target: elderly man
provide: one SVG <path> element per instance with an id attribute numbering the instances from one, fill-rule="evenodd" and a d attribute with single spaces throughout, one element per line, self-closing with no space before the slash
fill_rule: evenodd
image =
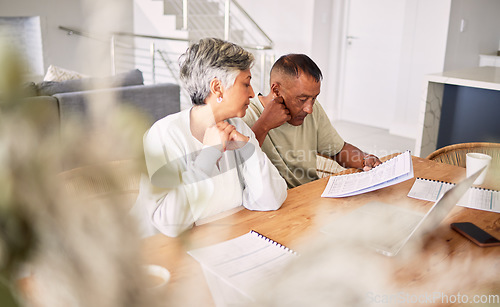
<path id="1" fill-rule="evenodd" d="M 265 96 L 261 94 L 250 101 L 250 105 L 243 120 L 251 127 L 261 147 L 286 181 L 289 188 L 295 187 L 319 178 L 316 172 L 316 162 L 317 154 L 332 158 L 344 167 L 368 170 L 380 164 L 380 160 L 374 155 L 368 154 L 343 140 L 334 128 L 323 109 L 316 99 L 320 92 L 322 76 L 321 69 L 305 54 L 289 54 L 280 57 L 272 67 L 270 77 L 270 92 Z"/>

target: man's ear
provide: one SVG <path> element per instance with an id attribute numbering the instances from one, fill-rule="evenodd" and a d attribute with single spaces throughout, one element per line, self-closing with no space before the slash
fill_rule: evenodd
<path id="1" fill-rule="evenodd" d="M 279 97 L 281 96 L 280 93 L 280 83 L 276 82 L 274 82 L 272 83 L 270 88 L 272 93 L 273 93 L 275 97 Z"/>

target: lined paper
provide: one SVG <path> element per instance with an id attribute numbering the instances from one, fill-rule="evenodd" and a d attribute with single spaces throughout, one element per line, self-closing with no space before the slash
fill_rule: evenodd
<path id="1" fill-rule="evenodd" d="M 500 213 L 500 192 L 498 191 L 479 188 L 475 187 L 471 187 L 456 205 L 471 208 Z M 414 198 L 429 201 L 436 201 L 440 197 L 448 190 L 452 188 L 455 184 L 436 180 L 417 178 L 410 191 L 407 196 Z"/>
<path id="2" fill-rule="evenodd" d="M 203 267 L 219 278 L 220 278 L 246 296 L 251 297 L 252 289 L 256 286 L 271 280 L 282 272 L 283 268 L 287 266 L 291 261 L 297 257 L 295 252 L 268 238 L 254 231 L 251 231 L 234 239 L 206 247 L 188 251 L 188 254 L 198 261 Z"/>
<path id="3" fill-rule="evenodd" d="M 346 175 L 334 176 L 330 177 L 327 185 L 321 196 L 324 197 L 343 197 L 356 195 L 379 189 L 402 182 L 409 179 L 413 178 L 413 167 L 410 152 L 407 151 L 399 155 L 366 172 L 360 172 Z"/>
<path id="4" fill-rule="evenodd" d="M 446 182 L 426 179 L 421 178 L 417 178 L 410 191 L 407 196 L 418 199 L 429 201 L 436 201 L 447 191 L 454 187 L 455 184 Z"/>

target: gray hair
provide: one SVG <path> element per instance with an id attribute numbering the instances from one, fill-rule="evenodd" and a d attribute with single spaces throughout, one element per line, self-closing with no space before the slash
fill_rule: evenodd
<path id="1" fill-rule="evenodd" d="M 180 67 L 180 78 L 191 98 L 193 104 L 198 105 L 204 104 L 206 99 L 210 93 L 210 82 L 215 78 L 221 81 L 223 86 L 226 88 L 233 86 L 236 78 L 240 72 L 251 68 L 255 56 L 236 44 L 225 41 L 215 38 L 203 38 L 198 43 L 191 45 L 179 59 Z"/>

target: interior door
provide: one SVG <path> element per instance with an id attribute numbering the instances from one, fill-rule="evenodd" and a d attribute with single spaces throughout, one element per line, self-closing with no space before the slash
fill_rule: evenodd
<path id="1" fill-rule="evenodd" d="M 398 78 L 405 6 L 405 1 L 397 0 L 348 0 L 346 41 L 344 53 L 344 62 L 343 77 L 341 81 L 340 108 L 340 119 L 382 128 L 389 129 L 393 118 L 397 94 Z"/>

